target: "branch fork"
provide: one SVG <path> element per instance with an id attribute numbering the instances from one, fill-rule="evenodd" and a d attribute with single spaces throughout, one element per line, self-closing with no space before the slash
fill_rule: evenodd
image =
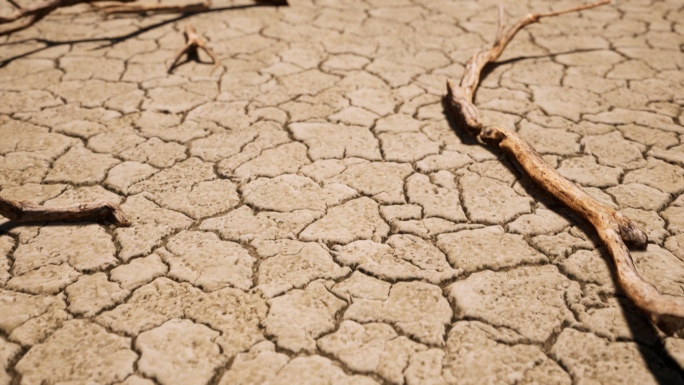
<path id="1" fill-rule="evenodd" d="M 211 72 L 213 72 L 218 67 L 220 63 L 216 56 L 211 48 L 209 48 L 204 40 L 196 31 L 194 27 L 186 24 L 184 34 L 186 38 L 186 45 L 176 54 L 174 59 L 167 72 L 171 73 L 180 59 L 184 54 L 187 55 L 188 59 L 198 59 L 198 50 L 201 49 L 211 58 L 214 65 Z"/>
<path id="2" fill-rule="evenodd" d="M 627 245 L 637 248 L 645 248 L 648 242 L 647 235 L 631 220 L 615 210 L 602 204 L 576 185 L 558 173 L 556 169 L 546 163 L 537 151 L 519 135 L 514 131 L 501 127 L 485 127 L 479 117 L 477 109 L 473 103 L 473 95 L 479 83 L 482 70 L 486 64 L 496 61 L 504 49 L 520 29 L 543 18 L 589 9 L 610 3 L 610 0 L 604 0 L 598 2 L 556 12 L 528 14 L 507 30 L 503 20 L 503 9 L 499 9 L 499 22 L 496 34 L 496 40 L 491 48 L 481 50 L 472 56 L 468 62 L 463 76 L 459 85 L 448 79 L 446 101 L 457 124 L 471 135 L 488 144 L 497 146 L 518 162 L 532 180 L 557 199 L 592 224 L 614 261 L 618 283 L 626 295 L 663 331 L 670 334 L 681 333 L 684 329 L 684 299 L 662 294 L 651 284 L 644 280 L 638 272 L 630 255 Z"/>

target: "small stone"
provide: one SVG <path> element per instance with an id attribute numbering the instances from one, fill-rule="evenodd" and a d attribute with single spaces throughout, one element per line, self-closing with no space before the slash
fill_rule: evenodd
<path id="1" fill-rule="evenodd" d="M 172 319 L 154 329 L 140 334 L 135 341 L 135 345 L 141 356 L 137 366 L 141 373 L 147 376 L 153 377 L 163 385 L 202 385 L 208 382 L 214 375 L 215 370 L 226 360 L 221 355 L 219 346 L 214 342 L 220 333 L 205 326 L 188 320 Z"/>

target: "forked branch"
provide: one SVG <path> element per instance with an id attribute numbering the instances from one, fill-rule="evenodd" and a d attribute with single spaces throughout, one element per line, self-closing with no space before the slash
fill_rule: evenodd
<path id="1" fill-rule="evenodd" d="M 481 50 L 472 56 L 468 62 L 462 79 L 458 86 L 452 81 L 447 82 L 447 103 L 458 125 L 463 128 L 471 135 L 489 144 L 496 145 L 506 153 L 515 158 L 531 179 L 556 198 L 592 224 L 611 255 L 615 264 L 618 283 L 627 296 L 640 308 L 665 332 L 672 333 L 681 331 L 684 327 L 684 300 L 676 297 L 661 294 L 655 287 L 643 279 L 637 271 L 626 244 L 633 247 L 644 248 L 648 240 L 646 234 L 628 218 L 616 211 L 600 203 L 576 185 L 558 173 L 553 167 L 546 163 L 535 149 L 514 131 L 501 127 L 489 127 L 485 128 L 473 103 L 473 95 L 478 85 L 482 70 L 486 64 L 497 60 L 506 46 L 520 29 L 543 18 L 584 10 L 607 4 L 609 0 L 602 1 L 556 12 L 530 14 L 524 17 L 506 31 L 501 11 L 495 42 L 491 48 Z"/>
<path id="2" fill-rule="evenodd" d="M 186 25 L 184 33 L 186 40 L 186 44 L 176 55 L 168 70 L 170 74 L 182 56 L 185 54 L 190 58 L 198 59 L 198 49 L 201 49 L 207 53 L 211 58 L 214 65 L 212 72 L 219 66 L 219 62 L 213 51 L 208 47 L 205 42 L 196 31 L 194 27 L 190 25 Z"/>
<path id="3" fill-rule="evenodd" d="M 115 203 L 107 201 L 100 201 L 89 203 L 69 205 L 70 206 L 47 207 L 39 205 L 26 201 L 20 201 L 5 199 L 0 197 L 0 214 L 10 220 L 16 222 L 59 221 L 107 221 L 118 226 L 129 226 L 130 224 L 120 207 Z"/>

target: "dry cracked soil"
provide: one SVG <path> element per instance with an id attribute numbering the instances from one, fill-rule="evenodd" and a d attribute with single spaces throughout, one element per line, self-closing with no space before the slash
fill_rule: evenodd
<path id="1" fill-rule="evenodd" d="M 447 120 L 442 102 L 446 78 L 459 79 L 469 55 L 493 41 L 499 0 L 291 0 L 289 7 L 254 6 L 239 0 L 215 3 L 222 10 L 191 15 L 127 15 L 104 18 L 85 5 L 59 10 L 25 31 L 0 40 L 0 197 L 33 201 L 48 206 L 105 199 L 120 203 L 133 225 L 125 229 L 97 223 L 15 224 L 0 217 L 0 385 L 78 384 L 163 385 L 300 384 L 683 384 L 684 340 L 657 331 L 617 288 L 610 260 L 589 227 L 532 184 L 505 156 L 467 138 Z M 632 253 L 639 272 L 662 292 L 684 298 L 684 10 L 681 0 L 618 0 L 615 4 L 543 21 L 521 32 L 485 76 L 475 100 L 485 121 L 517 129 L 560 173 L 646 228 L 650 241 L 647 250 Z M 167 75 L 167 67 L 184 41 L 182 31 L 187 22 L 195 26 L 222 61 L 217 71 L 208 62 L 186 62 Z M 571 7 L 579 1 L 530 0 L 505 3 L 511 21 L 529 12 Z"/>

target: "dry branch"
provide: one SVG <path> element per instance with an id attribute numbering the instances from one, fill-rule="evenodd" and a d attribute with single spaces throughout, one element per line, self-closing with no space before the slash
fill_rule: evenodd
<path id="1" fill-rule="evenodd" d="M 219 66 L 219 62 L 213 51 L 208 47 L 205 42 L 196 31 L 194 27 L 190 25 L 186 25 L 184 33 L 186 40 L 186 44 L 176 55 L 168 70 L 169 74 L 173 70 L 180 59 L 185 54 L 187 54 L 188 58 L 198 58 L 198 49 L 201 49 L 207 53 L 211 58 L 214 65 L 212 72 Z"/>
<path id="2" fill-rule="evenodd" d="M 496 145 L 506 153 L 516 159 L 531 179 L 556 198 L 592 224 L 611 255 L 615 264 L 618 283 L 627 296 L 640 308 L 649 315 L 650 319 L 664 331 L 670 333 L 681 332 L 684 325 L 684 300 L 671 296 L 661 294 L 655 287 L 643 279 L 636 269 L 626 244 L 641 248 L 645 247 L 648 240 L 646 234 L 629 219 L 618 212 L 600 203 L 573 183 L 558 173 L 553 167 L 546 163 L 535 149 L 514 131 L 499 127 L 484 127 L 473 103 L 473 95 L 478 85 L 482 70 L 486 64 L 495 61 L 518 31 L 527 25 L 537 22 L 542 18 L 583 10 L 610 3 L 610 0 L 606 0 L 557 12 L 528 14 L 506 31 L 501 10 L 495 42 L 491 48 L 481 50 L 472 56 L 468 62 L 462 79 L 458 86 L 451 81 L 447 81 L 447 102 L 458 125 L 463 128 L 471 135 L 489 144 Z"/>
<path id="3" fill-rule="evenodd" d="M 177 13 L 198 12 L 208 10 L 212 3 L 208 0 L 201 3 L 179 4 L 141 4 L 123 5 L 117 4 L 113 5 L 97 6 L 98 9 L 103 11 L 107 14 L 143 13 L 145 12 L 166 13 Z"/>
<path id="4" fill-rule="evenodd" d="M 38 2 L 27 7 L 20 7 L 13 12 L 10 16 L 4 17 L 0 17 L 0 24 L 6 24 L 19 22 L 17 25 L 0 31 L 0 36 L 8 35 L 15 32 L 25 29 L 39 21 L 53 11 L 59 8 L 72 6 L 83 3 L 92 3 L 112 0 L 46 0 Z M 121 2 L 129 2 L 134 0 L 117 0 Z"/>
<path id="5" fill-rule="evenodd" d="M 0 197 L 0 214 L 12 221 L 17 222 L 60 221 L 96 221 L 103 220 L 108 221 L 118 226 L 129 226 L 130 224 L 120 207 L 115 203 L 107 201 L 99 201 L 90 203 L 76 204 L 67 206 L 47 207 L 39 205 L 26 201 L 20 201 L 5 199 Z"/>
<path id="6" fill-rule="evenodd" d="M 143 13 L 147 12 L 166 13 L 188 13 L 201 12 L 210 10 L 211 4 L 211 0 L 206 0 L 200 3 L 180 4 L 136 4 L 130 5 L 116 4 L 112 4 L 101 6 L 94 5 L 94 3 L 102 2 L 128 3 L 136 0 L 44 0 L 27 7 L 21 7 L 13 1 L 9 1 L 16 9 L 11 15 L 4 17 L 0 15 L 0 25 L 5 24 L 17 23 L 15 25 L 0 31 L 0 36 L 8 35 L 27 28 L 34 24 L 56 9 L 84 3 L 90 4 L 98 10 L 102 11 L 106 14 L 133 13 Z M 270 5 L 275 6 L 288 5 L 287 0 L 255 0 L 256 5 Z"/>

